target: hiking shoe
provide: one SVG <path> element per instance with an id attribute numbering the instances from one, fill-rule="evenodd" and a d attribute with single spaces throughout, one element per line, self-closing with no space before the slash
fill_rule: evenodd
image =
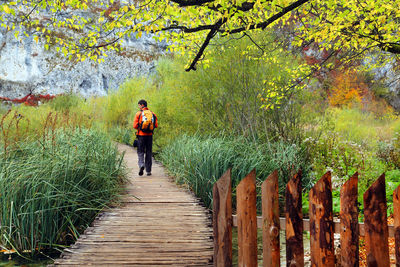
<path id="1" fill-rule="evenodd" d="M 139 171 L 139 176 L 142 176 L 144 171 L 144 167 L 141 167 Z"/>
<path id="2" fill-rule="evenodd" d="M 152 175 L 150 171 L 149 173 L 148 171 L 147 176 L 151 176 Z"/>

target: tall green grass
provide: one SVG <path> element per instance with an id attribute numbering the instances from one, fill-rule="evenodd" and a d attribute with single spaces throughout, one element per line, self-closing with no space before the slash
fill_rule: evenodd
<path id="1" fill-rule="evenodd" d="M 365 144 L 376 151 L 379 141 L 390 140 L 394 135 L 400 122 L 400 118 L 394 115 L 385 117 L 377 118 L 376 114 L 358 109 L 357 108 L 349 109 L 330 108 L 326 110 L 326 114 L 329 119 L 329 123 L 333 126 L 335 131 L 339 133 L 343 139 L 361 144 Z"/>
<path id="2" fill-rule="evenodd" d="M 90 130 L 82 128 L 66 129 L 60 128 L 45 138 L 27 142 L 18 142 L 6 150 L 0 146 L 0 248 L 13 249 L 20 253 L 29 251 L 31 256 L 39 252 L 65 245 L 75 240 L 94 218 L 100 210 L 117 199 L 123 178 L 124 170 L 122 163 L 123 157 L 118 152 L 115 146 L 104 133 L 94 130 Z"/>
<path id="3" fill-rule="evenodd" d="M 212 199 L 212 188 L 214 183 L 228 168 L 232 168 L 232 188 L 235 189 L 237 185 L 252 169 L 256 168 L 257 178 L 257 184 L 260 185 L 276 168 L 279 172 L 281 196 L 283 194 L 285 185 L 290 178 L 293 172 L 302 169 L 303 173 L 303 186 L 305 189 L 310 188 L 312 181 L 309 165 L 302 149 L 294 145 L 286 144 L 282 142 L 274 143 L 262 143 L 250 142 L 244 138 L 226 137 L 208 137 L 190 136 L 182 135 L 160 152 L 160 158 L 163 163 L 171 174 L 176 177 L 177 182 L 188 185 L 193 192 L 201 199 L 207 207 L 211 207 Z"/>

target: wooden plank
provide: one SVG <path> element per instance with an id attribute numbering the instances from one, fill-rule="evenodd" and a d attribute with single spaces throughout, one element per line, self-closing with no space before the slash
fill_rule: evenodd
<path id="1" fill-rule="evenodd" d="M 274 266 L 279 267 L 280 265 L 280 254 L 279 233 L 280 229 L 279 212 L 279 196 L 278 177 L 278 173 L 276 169 L 261 185 L 262 195 L 262 218 L 263 222 L 262 227 L 263 231 L 263 266 L 265 267 L 269 266 L 274 267 Z"/>
<path id="2" fill-rule="evenodd" d="M 208 252 L 204 252 L 200 254 L 180 254 L 177 257 L 177 253 L 164 254 L 160 253 L 153 253 L 155 252 L 144 254 L 140 254 L 140 252 L 131 254 L 126 252 L 122 253 L 109 252 L 108 254 L 118 258 L 118 260 L 132 260 L 130 261 L 137 260 L 167 260 L 174 261 L 177 259 L 181 260 L 188 259 L 195 259 L 199 258 L 203 261 L 208 262 L 210 257 L 212 256 L 212 251 Z M 101 253 L 77 253 L 79 254 L 70 255 L 69 257 L 75 260 L 80 259 L 95 258 L 98 260 L 102 259 L 105 260 L 110 260 L 109 256 Z M 117 259 L 113 260 L 117 262 Z"/>
<path id="3" fill-rule="evenodd" d="M 297 172 L 288 183 L 286 187 L 286 206 L 285 210 L 286 216 L 286 223 L 285 227 L 286 231 L 286 258 L 287 266 L 291 266 L 295 267 L 304 266 L 304 256 L 303 233 L 302 196 L 301 182 L 301 171 Z"/>
<path id="4" fill-rule="evenodd" d="M 358 173 L 356 173 L 342 186 L 340 196 L 340 219 L 341 226 L 340 237 L 341 249 L 340 262 L 341 266 L 348 267 L 359 266 L 359 235 L 358 212 Z"/>
<path id="5" fill-rule="evenodd" d="M 395 248 L 396 266 L 399 267 L 400 265 L 400 186 L 398 186 L 395 190 L 393 194 L 393 207 L 394 223 L 394 227 L 395 235 L 394 233 L 395 241 Z"/>
<path id="6" fill-rule="evenodd" d="M 365 239 L 365 244 L 367 256 L 367 265 L 372 266 L 387 267 L 390 263 L 389 259 L 388 238 L 387 215 L 387 209 L 385 185 L 385 176 L 383 173 L 369 188 L 363 195 L 364 203 L 365 231 L 366 232 Z"/>
<path id="7" fill-rule="evenodd" d="M 84 266 L 88 265 L 93 266 L 127 266 L 131 265 L 136 266 L 150 266 L 155 265 L 160 266 L 164 265 L 171 266 L 207 266 L 211 263 L 209 261 L 205 260 L 198 261 L 194 259 L 179 259 L 175 260 L 151 259 L 136 259 L 132 260 L 126 259 L 117 259 L 113 260 L 90 258 L 86 259 L 82 258 L 82 259 L 71 261 L 67 259 L 60 264 L 63 265 L 66 263 L 73 264 L 77 266 Z"/>
<path id="8" fill-rule="evenodd" d="M 317 267 L 328 266 L 335 267 L 333 224 L 332 190 L 331 181 L 331 173 L 327 171 L 321 178 L 312 188 L 309 193 L 309 198 L 310 236 L 311 265 Z"/>
<path id="9" fill-rule="evenodd" d="M 131 234 L 142 233 L 154 233 L 158 235 L 161 234 L 172 234 L 185 235 L 185 233 L 182 233 L 182 228 L 177 227 L 172 229 L 168 228 L 156 228 L 158 227 L 146 228 L 145 226 L 129 227 L 111 226 L 107 227 L 99 226 L 99 229 L 95 229 L 92 231 L 88 231 L 88 234 L 97 233 L 107 234 L 110 233 L 114 233 L 117 231 L 122 230 L 127 231 Z M 201 228 L 191 229 L 187 229 L 191 234 L 198 235 L 204 235 L 210 233 L 214 232 L 213 231 L 205 227 Z M 168 232 L 165 231 L 168 230 Z"/>
<path id="10" fill-rule="evenodd" d="M 84 263 L 64 262 L 60 264 L 57 264 L 57 266 L 67 266 L 65 267 L 72 266 L 76 266 L 80 264 L 82 265 L 101 266 L 113 266 L 112 263 L 110 264 L 100 262 L 92 264 L 91 262 L 84 264 L 86 263 Z M 123 266 L 141 266 L 152 267 L 167 266 L 171 266 L 170 264 L 147 264 L 129 263 L 124 263 Z M 210 266 L 214 266 L 211 264 L 198 264 L 194 263 L 192 264 L 175 264 L 172 266 L 176 267 L 183 267 L 194 266 L 201 267 Z"/>
<path id="11" fill-rule="evenodd" d="M 222 177 L 213 185 L 213 215 L 214 249 L 214 266 L 218 266 L 222 267 L 227 266 L 232 266 L 232 203 L 231 196 L 232 192 L 231 185 L 231 168 L 222 175 Z"/>
<path id="12" fill-rule="evenodd" d="M 151 252 L 155 255 L 161 254 L 164 255 L 176 255 L 176 252 L 179 252 L 179 255 L 186 255 L 184 254 L 193 255 L 198 255 L 203 256 L 213 254 L 213 247 L 201 248 L 178 248 L 180 249 L 174 248 L 160 248 L 152 247 L 144 248 L 137 249 L 137 247 L 128 245 L 129 246 L 108 247 L 103 245 L 99 245 L 81 246 L 75 249 L 69 248 L 67 252 L 72 253 L 91 253 L 95 254 L 97 253 L 103 254 L 107 253 L 120 254 L 125 254 L 129 255 L 130 253 L 135 254 L 140 254 L 142 255 L 147 252 Z"/>
<path id="13" fill-rule="evenodd" d="M 213 247 L 212 242 L 211 244 L 207 243 L 189 243 L 184 246 L 179 243 L 160 243 L 156 242 L 152 243 L 147 242 L 145 243 L 138 242 L 120 241 L 112 241 L 101 243 L 91 240 L 84 242 L 79 240 L 75 243 L 77 246 L 77 248 L 88 246 L 97 246 L 104 247 L 111 246 L 120 247 L 118 246 L 125 247 L 130 247 L 139 249 L 143 248 L 144 249 L 153 248 L 166 249 L 181 249 L 182 247 L 185 249 L 200 249 Z"/>
<path id="14" fill-rule="evenodd" d="M 103 261 L 101 260 L 97 261 L 94 259 L 87 259 L 89 260 L 75 261 L 67 261 L 57 264 L 57 266 L 84 266 L 88 265 L 97 267 L 98 266 L 144 266 L 148 267 L 153 266 L 157 267 L 160 266 L 172 266 L 176 267 L 181 266 L 185 267 L 190 266 L 196 266 L 200 267 L 211 266 L 213 265 L 206 262 L 199 263 L 196 262 L 180 261 L 173 262 L 169 261 L 160 261 L 156 260 L 150 261 L 142 261 L 138 260 L 131 262 L 126 260 L 122 261 L 115 261 L 111 260 Z"/>
<path id="15" fill-rule="evenodd" d="M 54 265 L 61 266 L 82 266 L 87 265 L 98 266 L 212 266 L 213 247 L 210 214 L 188 190 L 175 186 L 163 173 L 155 162 L 152 177 L 138 178 L 136 169 L 129 175 L 130 183 L 127 187 L 127 194 L 121 204 L 114 208 L 110 208 L 98 215 L 91 227 L 87 228 L 76 243 L 62 253 L 62 258 L 58 259 Z M 125 156 L 125 160 L 130 161 L 131 166 L 137 166 L 137 154 L 130 149 Z"/>
<path id="16" fill-rule="evenodd" d="M 257 267 L 257 230 L 256 207 L 256 174 L 254 169 L 240 182 L 236 189 L 237 197 L 238 234 L 238 267 Z"/>

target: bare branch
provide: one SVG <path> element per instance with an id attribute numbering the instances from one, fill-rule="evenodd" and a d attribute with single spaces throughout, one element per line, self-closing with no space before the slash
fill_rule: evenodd
<path id="1" fill-rule="evenodd" d="M 228 43 L 233 40 L 239 40 L 247 36 L 244 34 L 243 34 L 239 37 L 231 37 L 227 40 L 220 43 L 214 44 L 210 44 L 210 46 L 215 46 L 224 45 Z"/>
<path id="2" fill-rule="evenodd" d="M 253 39 L 249 34 L 245 33 L 243 34 L 248 37 L 251 42 L 258 48 L 260 49 L 262 53 L 261 54 L 262 56 L 265 52 L 265 51 L 258 43 L 257 45 L 257 41 L 256 43 L 254 39 L 253 41 Z"/>
<path id="3" fill-rule="evenodd" d="M 24 16 L 24 20 L 28 20 L 30 16 L 34 11 L 35 9 L 36 11 L 37 5 L 36 3 L 34 6 L 27 15 Z"/>
<path id="4" fill-rule="evenodd" d="M 214 2 L 214 0 L 170 0 L 173 2 L 177 4 L 181 7 L 190 6 L 199 6 L 206 3 Z"/>
<path id="5" fill-rule="evenodd" d="M 213 25 L 203 25 L 193 28 L 189 28 L 185 26 L 173 25 L 166 27 L 156 31 L 155 32 L 163 31 L 168 30 L 173 30 L 175 29 L 180 30 L 186 33 L 191 33 L 206 30 L 210 30 L 215 28 L 215 24 Z"/>
<path id="6" fill-rule="evenodd" d="M 122 38 L 118 37 L 120 38 L 117 38 L 111 41 L 92 46 L 86 46 L 82 48 L 86 49 L 96 49 L 109 46 L 114 44 L 120 40 Z"/>

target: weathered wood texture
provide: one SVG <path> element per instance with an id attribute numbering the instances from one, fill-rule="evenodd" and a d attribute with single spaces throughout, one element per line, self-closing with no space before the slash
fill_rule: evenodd
<path id="1" fill-rule="evenodd" d="M 400 267 L 400 186 L 398 186 L 395 190 L 393 194 L 393 205 L 394 223 L 394 227 L 395 247 L 396 267 Z"/>
<path id="2" fill-rule="evenodd" d="M 274 171 L 261 185 L 262 195 L 262 218 L 263 222 L 262 226 L 263 232 L 263 267 L 280 267 L 280 254 L 279 233 L 280 229 L 279 210 L 279 197 L 278 172 Z"/>
<path id="3" fill-rule="evenodd" d="M 310 244 L 311 266 L 359 266 L 359 237 L 364 235 L 365 239 L 368 266 L 389 267 L 389 255 L 388 236 L 395 237 L 396 241 L 396 253 L 397 261 L 396 266 L 400 266 L 399 262 L 400 218 L 400 185 L 393 194 L 394 226 L 388 227 L 387 222 L 387 208 L 385 192 L 385 177 L 383 173 L 377 180 L 364 194 L 364 210 L 365 224 L 358 223 L 358 173 L 354 174 L 341 188 L 341 207 L 340 215 L 341 221 L 333 219 L 331 172 L 327 172 L 315 185 L 309 192 L 309 220 L 302 218 L 302 203 L 301 170 L 286 184 L 286 201 L 285 218 L 279 218 L 278 190 L 278 177 L 277 172 L 272 173 L 261 185 L 262 197 L 262 217 L 256 217 L 255 171 L 252 171 L 237 187 L 237 215 L 232 215 L 233 226 L 238 226 L 239 260 L 239 266 L 257 266 L 256 227 L 263 229 L 263 266 L 279 266 L 279 244 L 275 239 L 280 228 L 286 230 L 286 266 L 299 267 L 304 266 L 303 230 L 310 231 Z M 338 262 L 335 262 L 334 239 L 333 233 L 341 233 L 341 255 L 338 255 Z"/>
<path id="4" fill-rule="evenodd" d="M 232 266 L 232 220 L 231 177 L 231 171 L 230 169 L 213 185 L 213 222 L 214 244 L 214 266 L 223 267 L 228 266 Z"/>
<path id="5" fill-rule="evenodd" d="M 129 176 L 130 182 L 127 187 L 127 193 L 121 206 L 102 213 L 71 248 L 65 249 L 60 259 L 56 260 L 55 266 L 82 266 L 86 265 L 99 266 L 212 266 L 213 247 L 211 221 L 205 208 L 199 205 L 198 201 L 189 191 L 179 188 L 171 181 L 167 177 L 159 163 L 153 163 L 152 176 L 137 176 L 138 169 L 136 151 L 129 147 L 120 145 L 119 148 L 126 151 L 125 160 L 131 169 Z"/>
<path id="6" fill-rule="evenodd" d="M 303 233 L 303 226 L 302 203 L 301 173 L 300 170 L 288 183 L 286 187 L 286 211 L 285 209 L 286 217 L 286 258 L 287 266 L 291 266 L 296 267 L 304 266 L 304 256 Z"/>
<path id="7" fill-rule="evenodd" d="M 262 217 L 256 217 L 257 227 L 263 229 L 263 266 L 279 266 L 279 243 L 274 243 L 275 230 L 284 229 L 286 233 L 286 266 L 304 266 L 303 230 L 310 231 L 310 244 L 311 266 L 359 266 L 359 236 L 365 236 L 368 266 L 389 266 L 389 255 L 388 236 L 395 237 L 396 243 L 396 253 L 397 261 L 396 266 L 400 266 L 399 262 L 400 254 L 400 185 L 393 194 L 394 226 L 387 226 L 387 208 L 385 192 L 385 177 L 383 173 L 377 180 L 364 194 L 364 210 L 365 224 L 358 223 L 358 173 L 354 174 L 341 188 L 341 207 L 340 215 L 341 221 L 333 219 L 331 173 L 327 172 L 315 185 L 309 192 L 309 220 L 302 218 L 302 205 L 301 170 L 290 181 L 286 186 L 286 201 L 285 218 L 279 218 L 278 195 L 278 177 L 276 172 L 272 173 L 261 186 L 262 192 Z M 256 247 L 252 244 L 256 237 L 254 233 L 255 195 L 253 197 L 255 175 L 252 171 L 237 188 L 238 208 L 238 216 L 232 215 L 233 225 L 238 227 L 239 246 Z M 335 262 L 334 239 L 333 233 L 341 233 L 341 254 L 337 258 L 339 262 Z M 256 266 L 253 262 L 249 264 L 241 262 L 238 266 Z M 241 258 L 239 247 L 239 263 Z"/>
<path id="8" fill-rule="evenodd" d="M 388 237 L 387 214 L 386 192 L 385 189 L 385 176 L 383 173 L 370 187 L 363 195 L 364 203 L 365 231 L 365 241 L 367 257 L 367 266 L 375 266 L 384 267 L 389 266 L 390 262 L 389 260 Z"/>
<path id="9" fill-rule="evenodd" d="M 236 189 L 237 197 L 238 242 L 238 267 L 257 267 L 257 234 L 256 201 L 256 177 L 255 170 L 253 170 L 240 182 Z"/>
<path id="10" fill-rule="evenodd" d="M 336 220 L 334 218 L 334 233 L 339 234 L 340 234 L 340 221 L 337 217 Z M 303 230 L 305 231 L 309 231 L 310 229 L 310 223 L 309 219 L 303 219 Z M 284 217 L 280 217 L 280 230 L 286 230 L 286 218 Z M 364 223 L 359 223 L 359 234 L 360 238 L 365 236 L 364 229 Z M 258 229 L 262 229 L 262 225 L 263 223 L 262 218 L 261 216 L 257 216 L 257 227 Z M 388 225 L 389 231 L 389 237 L 394 237 L 395 232 L 394 231 L 394 226 L 392 225 Z M 237 228 L 237 217 L 236 215 L 232 215 L 233 219 L 233 226 Z"/>
<path id="11" fill-rule="evenodd" d="M 331 173 L 327 172 L 313 187 L 310 191 L 309 196 L 309 206 L 310 228 L 310 243 L 311 265 L 317 267 L 328 266 L 335 267 L 333 224 L 332 190 L 331 181 Z"/>
<path id="12" fill-rule="evenodd" d="M 358 173 L 356 173 L 341 187 L 340 200 L 340 243 L 341 244 L 340 249 L 341 253 L 340 258 L 340 265 L 344 267 L 348 267 L 359 266 L 359 235 L 358 212 Z"/>

